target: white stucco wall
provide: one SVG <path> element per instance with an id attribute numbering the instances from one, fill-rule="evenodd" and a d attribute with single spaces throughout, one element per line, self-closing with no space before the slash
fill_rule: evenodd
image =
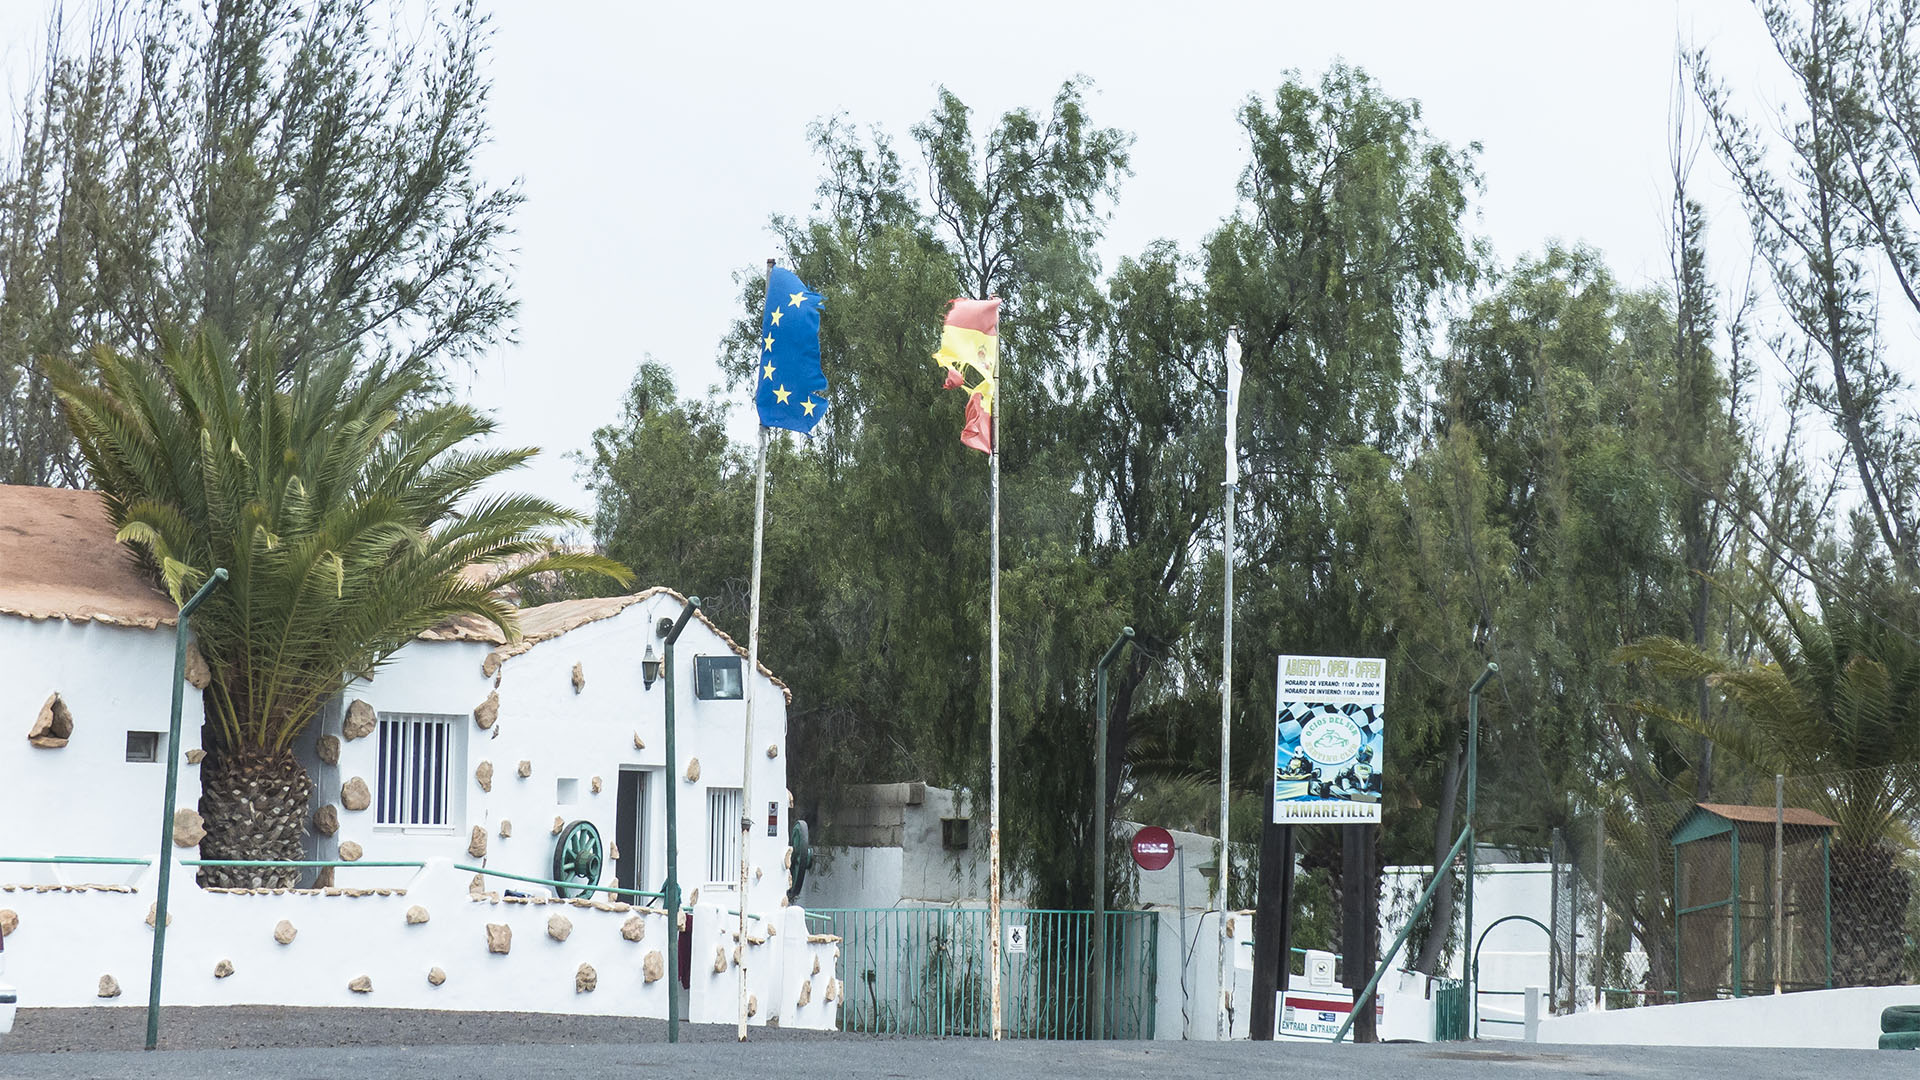
<path id="1" fill-rule="evenodd" d="M 175 633 L 170 627 L 151 630 L 0 615 L 0 657 L 4 657 L 5 678 L 0 679 L 0 856 L 76 855 L 155 858 L 159 847 L 166 766 L 165 755 L 173 676 Z M 57 691 L 73 714 L 75 731 L 65 748 L 45 749 L 30 746 L 26 735 L 47 698 Z M 200 690 L 185 687 L 180 745 L 173 749 L 182 754 L 201 747 L 202 706 Z M 128 731 L 160 731 L 163 748 L 159 760 L 151 763 L 126 762 Z M 182 762 L 178 787 L 178 807 L 195 808 L 199 797 L 199 768 Z M 56 881 L 58 871 L 48 867 L 37 880 Z"/>
<path id="2" fill-rule="evenodd" d="M 1881 1010 L 1892 1004 L 1920 1004 L 1920 985 L 1848 988 L 1604 1011 L 1588 1011 L 1542 1018 L 1539 1037 L 1541 1043 L 1875 1049 L 1877 1045 Z"/>
<path id="3" fill-rule="evenodd" d="M 646 956 L 667 950 L 666 916 L 658 911 L 614 903 L 514 901 L 498 895 L 470 896 L 467 875 L 440 858 L 381 893 L 361 888 L 371 870 L 342 869 L 343 886 L 329 891 L 283 891 L 258 895 L 202 890 L 191 885 L 191 868 L 175 866 L 163 1001 L 177 1005 L 263 1004 L 530 1011 L 662 1017 L 667 1009 L 666 981 L 645 979 Z M 20 886 L 12 875 L 0 874 L 0 908 L 15 912 L 19 925 L 7 939 L 8 980 L 19 987 L 23 1007 L 142 1006 L 146 1003 L 153 938 L 145 923 L 158 875 L 148 869 L 126 891 Z M 831 1027 L 833 1012 L 797 1006 L 796 979 L 812 978 L 816 1002 L 837 972 L 835 943 L 809 940 L 803 930 L 778 934 L 749 954 L 749 988 L 765 1003 L 755 1023 L 778 1017 L 785 1026 Z M 694 983 L 718 1011 L 718 984 L 736 987 L 737 969 L 713 976 L 709 949 L 705 980 L 696 969 Z M 510 927 L 512 944 L 504 955 L 489 951 L 488 924 Z M 595 969 L 597 989 L 581 993 L 575 981 L 583 963 Z M 805 924 L 802 910 L 791 906 L 772 915 L 784 927 Z M 113 976 L 122 990 L 115 999 L 98 998 L 101 976 Z M 572 924 L 564 942 L 549 935 L 549 920 L 558 915 Z M 718 907 L 696 911 L 694 924 L 717 928 Z M 629 942 L 621 930 L 632 917 L 643 920 L 641 940 Z M 282 919 L 297 931 L 291 943 L 279 944 L 273 933 Z M 355 993 L 348 985 L 360 975 L 371 979 L 371 993 Z M 428 914 L 427 922 L 409 924 L 406 913 L 416 905 Z M 447 975 L 440 987 L 427 981 L 434 966 Z M 230 976 L 215 977 L 221 960 L 232 965 Z"/>

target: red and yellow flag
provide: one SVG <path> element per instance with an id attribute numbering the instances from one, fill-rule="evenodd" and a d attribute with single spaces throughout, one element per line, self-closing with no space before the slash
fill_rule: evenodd
<path id="1" fill-rule="evenodd" d="M 944 325 L 940 348 L 933 358 L 947 371 L 944 388 L 966 388 L 969 395 L 961 441 L 965 445 L 989 454 L 993 453 L 993 413 L 997 388 L 997 324 L 1000 299 L 996 297 L 984 300 L 956 299 L 952 303 Z M 979 377 L 970 387 L 966 380 L 968 370 Z"/>

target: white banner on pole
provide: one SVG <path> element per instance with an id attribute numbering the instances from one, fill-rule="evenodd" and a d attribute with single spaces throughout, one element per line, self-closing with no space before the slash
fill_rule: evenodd
<path id="1" fill-rule="evenodd" d="M 1385 660 L 1376 658 L 1283 655 L 1279 658 L 1276 720 L 1275 786 L 1272 819 L 1275 824 L 1355 824 L 1380 822 L 1383 757 Z"/>

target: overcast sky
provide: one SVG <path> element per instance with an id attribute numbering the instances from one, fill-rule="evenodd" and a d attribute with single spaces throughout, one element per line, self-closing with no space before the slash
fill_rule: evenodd
<path id="1" fill-rule="evenodd" d="M 547 448 L 516 483 L 585 509 L 591 504 L 562 453 L 586 447 L 593 427 L 613 420 L 635 367 L 647 353 L 672 366 L 686 394 L 722 381 L 716 347 L 736 309 L 734 273 L 761 265 L 773 251 L 769 215 L 806 213 L 820 172 L 805 139 L 809 122 L 838 113 L 905 138 L 943 83 L 975 109 L 981 128 L 1010 107 L 1044 109 L 1064 78 L 1091 77 L 1090 117 L 1138 136 L 1104 251 L 1105 266 L 1161 237 L 1191 247 L 1230 212 L 1246 146 L 1234 113 L 1249 94 L 1269 96 L 1291 70 L 1313 80 L 1336 58 L 1368 70 L 1387 94 L 1419 100 L 1432 133 L 1455 144 L 1479 141 L 1486 187 L 1470 224 L 1507 263 L 1556 239 L 1595 245 L 1627 283 L 1657 282 L 1664 273 L 1669 124 L 1676 43 L 1707 46 L 1728 78 L 1750 87 L 1780 84 L 1759 18 L 1746 0 L 1245 2 L 1241 3 L 781 3 L 687 4 L 481 0 L 494 14 L 492 121 L 496 138 L 483 163 L 492 180 L 521 179 L 528 197 L 517 221 L 518 343 L 483 359 L 471 388 L 475 401 L 498 412 L 507 440 Z M 1709 155 L 1695 173 L 1718 219 L 1723 278 L 1740 275 L 1739 216 Z M 7 3 L 0 15 L 10 79 L 32 65 L 46 4 Z"/>

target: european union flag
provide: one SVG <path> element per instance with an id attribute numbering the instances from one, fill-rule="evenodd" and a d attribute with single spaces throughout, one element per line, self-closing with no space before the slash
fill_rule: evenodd
<path id="1" fill-rule="evenodd" d="M 825 414 L 827 381 L 822 371 L 819 338 L 822 296 L 810 291 L 792 271 L 774 266 L 769 272 L 769 288 L 763 318 L 756 398 L 759 419 L 762 426 L 784 428 L 808 434 Z"/>

